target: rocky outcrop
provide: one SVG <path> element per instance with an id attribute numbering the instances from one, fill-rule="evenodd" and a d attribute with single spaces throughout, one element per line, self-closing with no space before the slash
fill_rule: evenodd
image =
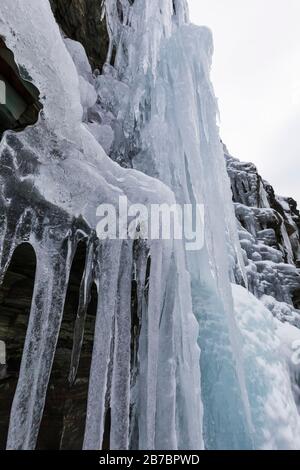
<path id="1" fill-rule="evenodd" d="M 57 22 L 67 37 L 79 41 L 84 47 L 91 65 L 93 69 L 97 68 L 101 69 L 105 61 L 108 48 L 108 37 L 105 18 L 103 18 L 101 8 L 101 0 L 50 0 L 52 9 Z"/>
<path id="2" fill-rule="evenodd" d="M 239 226 L 239 236 L 242 248 L 250 290 L 265 302 L 275 315 L 279 317 L 300 325 L 300 313 L 293 309 L 300 309 L 300 219 L 296 202 L 292 199 L 277 196 L 272 186 L 260 176 L 254 164 L 241 162 L 231 156 L 226 148 L 224 150 L 228 172 L 230 178 L 236 214 Z M 275 301 L 282 303 L 280 309 Z"/>

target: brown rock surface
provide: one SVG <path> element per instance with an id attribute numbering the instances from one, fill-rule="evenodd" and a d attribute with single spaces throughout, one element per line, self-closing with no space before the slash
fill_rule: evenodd
<path id="1" fill-rule="evenodd" d="M 101 69 L 105 61 L 108 47 L 108 37 L 105 19 L 102 19 L 101 10 L 101 0 L 50 0 L 51 6 L 56 19 L 63 31 L 69 38 L 81 42 L 85 49 L 91 65 L 93 69 L 97 68 Z"/>

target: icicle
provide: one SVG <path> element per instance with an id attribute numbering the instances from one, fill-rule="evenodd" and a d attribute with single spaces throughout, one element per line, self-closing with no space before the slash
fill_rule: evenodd
<path id="1" fill-rule="evenodd" d="M 98 260 L 99 266 L 99 278 L 96 279 L 99 297 L 95 330 L 93 354 L 91 367 L 85 436 L 84 445 L 84 449 L 89 450 L 97 450 L 101 449 L 104 429 L 105 403 L 108 379 L 108 370 L 110 359 L 111 344 L 113 336 L 113 324 L 115 316 L 115 311 L 117 303 L 118 287 L 118 278 L 119 274 L 122 244 L 119 240 L 114 242 L 108 242 L 99 248 Z"/>
<path id="2" fill-rule="evenodd" d="M 178 448 L 178 438 L 176 430 L 176 396 L 177 392 L 176 367 L 175 328 L 174 329 L 175 317 L 174 313 L 176 297 L 176 281 L 174 282 L 173 272 L 176 272 L 176 267 L 172 256 L 169 268 L 165 265 L 162 269 L 166 269 L 165 273 L 168 273 L 166 289 L 162 297 L 162 302 L 159 327 L 159 340 L 158 349 L 159 351 L 157 369 L 157 390 L 156 395 L 157 399 L 156 410 L 155 449 L 169 450 Z"/>
<path id="3" fill-rule="evenodd" d="M 162 300 L 163 285 L 161 285 L 162 279 L 162 248 L 158 245 L 156 250 L 152 245 L 150 254 L 151 258 L 151 266 L 147 315 L 147 320 L 143 319 L 143 324 L 142 329 L 143 331 L 146 327 L 146 348 L 143 364 L 141 358 L 141 380 L 145 383 L 140 400 L 144 400 L 144 408 L 139 410 L 143 416 L 140 428 L 140 448 L 147 449 L 155 449 L 155 431 L 156 409 L 157 379 L 157 375 L 159 343 L 159 328 Z M 144 335 L 142 330 L 141 335 Z"/>
<path id="4" fill-rule="evenodd" d="M 136 307 L 136 312 L 132 313 L 137 315 L 132 321 L 137 323 L 132 325 L 132 334 L 131 375 L 131 410 L 130 433 L 130 447 L 133 449 L 139 449 L 139 436 L 140 432 L 139 427 L 141 413 L 140 408 L 142 405 L 142 397 L 139 401 L 139 390 L 144 384 L 140 383 L 141 373 L 140 367 L 142 358 L 144 357 L 144 350 L 146 347 L 146 339 L 142 334 L 142 324 L 146 322 L 148 301 L 148 294 L 150 271 L 151 264 L 149 254 L 149 249 L 145 243 L 136 243 L 134 245 L 134 277 L 136 281 Z"/>
<path id="5" fill-rule="evenodd" d="M 72 245 L 70 240 L 66 249 L 57 256 L 51 257 L 51 251 L 57 249 L 54 245 L 48 252 L 37 246 L 37 264 L 36 279 L 29 322 L 24 349 L 18 383 L 12 407 L 8 438 L 7 449 L 27 450 L 35 448 L 39 427 L 41 421 L 46 395 L 49 380 L 62 318 L 67 287 L 72 258 Z"/>
<path id="6" fill-rule="evenodd" d="M 132 242 L 123 245 L 120 262 L 120 266 L 117 302 L 115 318 L 115 331 L 114 350 L 110 405 L 111 409 L 111 421 L 110 448 L 113 450 L 127 450 L 129 447 L 129 430 L 130 408 L 130 391 L 131 327 L 131 296 L 129 295 L 131 291 L 132 259 Z"/>
<path id="7" fill-rule="evenodd" d="M 95 246 L 92 239 L 89 244 L 84 273 L 81 282 L 79 296 L 79 302 L 74 329 L 73 346 L 71 360 L 69 379 L 70 384 L 73 384 L 76 378 L 79 364 L 84 335 L 84 331 L 87 312 L 90 300 L 91 288 L 93 280 L 93 267 Z"/>

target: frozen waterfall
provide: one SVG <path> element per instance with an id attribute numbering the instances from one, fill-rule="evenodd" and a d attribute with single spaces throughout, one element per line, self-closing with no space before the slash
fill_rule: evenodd
<path id="1" fill-rule="evenodd" d="M 110 449 L 232 449 L 299 448 L 300 420 L 293 396 L 286 360 L 279 355 L 280 344 L 270 312 L 243 287 L 231 287 L 235 275 L 245 279 L 229 182 L 217 123 L 217 103 L 209 76 L 213 50 L 212 34 L 208 29 L 190 24 L 186 0 L 103 0 L 110 41 L 107 60 L 101 75 L 94 78 L 82 47 L 63 37 L 53 17 L 48 0 L 15 1 L 1 0 L 0 31 L 20 68 L 39 90 L 43 107 L 38 123 L 19 134 L 6 132 L 0 144 L 1 169 L 0 278 L 4 276 L 15 248 L 24 241 L 31 242 L 37 256 L 37 274 L 20 374 L 12 408 L 8 440 L 8 449 L 34 449 L 37 441 L 56 346 L 63 314 L 64 303 L 72 261 L 79 240 L 84 240 L 89 248 L 81 285 L 69 378 L 71 383 L 76 377 L 91 286 L 95 282 L 99 295 L 89 387 L 84 449 L 101 449 L 106 411 L 111 409 Z M 161 203 L 203 205 L 205 210 L 205 243 L 201 251 L 187 251 L 182 241 L 98 240 L 96 234 L 96 209 L 100 203 L 117 203 L 122 194 L 131 202 L 147 205 Z M 133 329 L 132 282 L 136 287 L 136 315 L 138 326 Z M 18 160 L 27 156 L 32 160 L 24 168 Z M 100 116 L 100 122 L 86 120 L 88 114 Z M 54 217 L 47 206 L 56 207 Z M 275 402 L 280 405 L 277 416 Z"/>

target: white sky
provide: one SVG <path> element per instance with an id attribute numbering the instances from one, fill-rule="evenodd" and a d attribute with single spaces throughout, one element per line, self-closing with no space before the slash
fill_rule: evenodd
<path id="1" fill-rule="evenodd" d="M 300 204 L 300 0 L 189 0 L 191 21 L 196 24 L 209 26 L 213 30 L 215 49 L 212 77 L 221 112 L 221 137 L 233 155 L 241 160 L 255 162 L 264 179 L 268 180 L 279 194 L 296 198 Z"/>

